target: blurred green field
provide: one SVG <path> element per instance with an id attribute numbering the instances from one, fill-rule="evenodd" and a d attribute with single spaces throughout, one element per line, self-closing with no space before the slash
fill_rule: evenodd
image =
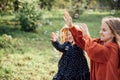
<path id="1" fill-rule="evenodd" d="M 0 80 L 52 80 L 53 75 L 57 72 L 57 64 L 60 58 L 61 54 L 52 47 L 50 39 L 51 39 L 50 36 L 51 32 L 55 32 L 60 30 L 61 27 L 65 24 L 63 18 L 63 10 L 54 10 L 50 11 L 44 11 L 43 19 L 45 23 L 42 25 L 41 23 L 40 25 L 37 33 L 26 32 L 22 31 L 19 29 L 20 25 L 14 24 L 11 22 L 15 19 L 14 15 L 2 16 L 0 16 L 0 33 L 1 37 L 3 34 L 11 35 L 12 38 L 15 38 L 22 41 L 20 42 L 21 46 L 19 50 L 15 50 L 12 52 L 7 51 L 7 52 L 3 54 L 1 61 L 0 74 Z M 73 19 L 73 22 L 77 23 L 82 22 L 87 24 L 91 35 L 93 38 L 98 37 L 99 37 L 99 32 L 101 21 L 102 18 L 106 16 L 115 16 L 120 17 L 120 13 L 112 14 L 109 12 L 91 12 L 87 11 L 82 15 L 80 15 L 79 19 Z M 1 50 L 0 52 L 2 52 Z"/>

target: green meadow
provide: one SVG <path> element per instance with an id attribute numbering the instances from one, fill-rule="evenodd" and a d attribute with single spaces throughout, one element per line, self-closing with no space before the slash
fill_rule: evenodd
<path id="1" fill-rule="evenodd" d="M 5 37 L 5 39 L 14 40 L 13 43 L 14 45 L 17 41 L 19 43 L 14 47 L 10 45 L 9 46 L 11 47 L 4 49 L 5 48 L 1 48 L 0 53 L 2 53 L 0 60 L 0 80 L 52 80 L 53 75 L 57 72 L 57 65 L 59 60 L 62 54 L 55 50 L 51 44 L 51 38 L 50 36 L 51 32 L 58 32 L 65 23 L 63 19 L 63 15 L 64 11 L 62 10 L 53 10 L 51 11 L 44 11 L 42 22 L 43 23 L 40 23 L 36 33 L 29 32 L 25 32 L 21 30 L 20 31 L 20 27 L 19 22 L 16 21 L 16 16 L 15 18 L 14 14 L 0 16 L 0 35 L 1 37 Z M 102 18 L 108 16 L 115 16 L 120 17 L 120 13 L 119 11 L 115 14 L 111 14 L 111 12 L 105 12 L 107 11 L 101 12 L 97 11 L 95 12 L 87 11 L 83 13 L 85 14 L 80 15 L 79 19 L 73 19 L 73 22 L 76 23 L 86 23 L 89 29 L 92 38 L 93 37 L 94 38 L 99 37 L 99 32 Z M 3 40 L 4 41 L 0 43 L 2 43 L 5 41 Z"/>

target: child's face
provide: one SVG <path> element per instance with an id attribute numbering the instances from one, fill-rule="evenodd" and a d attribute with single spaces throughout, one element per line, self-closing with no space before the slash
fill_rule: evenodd
<path id="1" fill-rule="evenodd" d="M 70 31 L 68 31 L 68 40 L 69 42 L 73 42 L 73 37 Z"/>

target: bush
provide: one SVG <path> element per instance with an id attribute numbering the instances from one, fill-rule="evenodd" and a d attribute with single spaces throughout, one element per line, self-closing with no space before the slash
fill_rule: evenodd
<path id="1" fill-rule="evenodd" d="M 12 36 L 4 34 L 0 37 L 0 55 L 2 55 L 4 53 L 9 53 L 7 52 L 12 53 L 14 53 L 15 50 L 19 50 L 21 47 L 21 41 L 17 39 L 13 38 L 12 37 Z"/>
<path id="2" fill-rule="evenodd" d="M 21 8 L 17 17 L 18 17 L 21 24 L 21 29 L 28 32 L 36 32 L 37 26 L 38 28 L 38 23 L 41 18 L 42 13 L 41 12 L 41 11 L 36 8 L 37 5 L 33 2 L 34 3 L 30 3 L 24 2 L 26 3 L 22 3 L 22 6 L 24 7 Z"/>
<path id="3" fill-rule="evenodd" d="M 4 34 L 0 37 L 0 68 L 2 65 L 1 64 L 1 60 L 4 54 L 10 53 L 14 53 L 15 50 L 19 50 L 20 48 L 20 44 L 22 43 L 18 43 L 20 42 L 16 39 L 15 39 L 8 35 Z"/>

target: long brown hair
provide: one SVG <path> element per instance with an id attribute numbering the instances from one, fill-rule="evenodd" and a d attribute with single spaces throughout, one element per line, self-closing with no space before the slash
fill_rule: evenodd
<path id="1" fill-rule="evenodd" d="M 119 50 L 118 48 L 119 61 L 118 67 L 120 68 L 120 18 L 116 17 L 105 17 L 105 19 L 104 17 L 102 21 L 106 23 L 110 28 L 115 36 L 115 40 L 114 41 L 118 44 Z"/>

